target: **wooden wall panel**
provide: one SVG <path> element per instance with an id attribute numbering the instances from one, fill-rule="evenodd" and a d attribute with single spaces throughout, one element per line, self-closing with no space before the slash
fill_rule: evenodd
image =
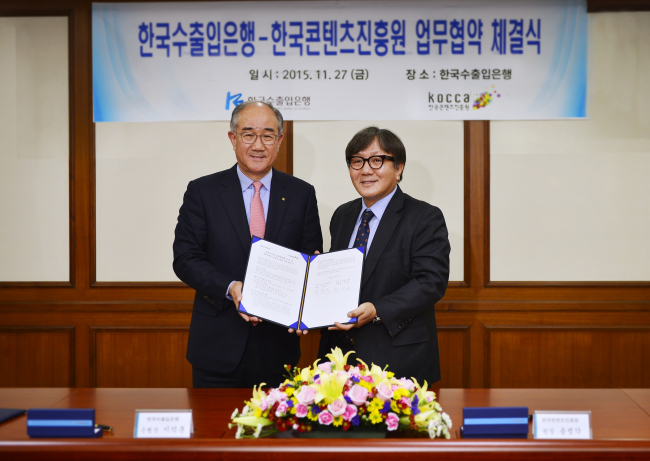
<path id="1" fill-rule="evenodd" d="M 436 383 L 436 387 L 445 388 L 465 388 L 469 387 L 470 365 L 469 359 L 470 355 L 470 325 L 464 325 L 456 326 L 452 325 L 438 325 L 438 337 L 440 361 L 441 373 L 441 380 Z"/>
<path id="2" fill-rule="evenodd" d="M 91 327 L 91 372 L 93 376 L 93 386 L 100 387 L 156 388 L 161 387 L 192 387 L 192 368 L 185 358 L 189 327 L 180 325 L 179 327 Z"/>
<path id="3" fill-rule="evenodd" d="M 643 388 L 650 387 L 650 326 L 604 326 L 595 325 L 578 327 L 566 326 L 488 326 L 487 352 L 488 387 L 507 388 L 617 388 L 625 386 Z"/>
<path id="4" fill-rule="evenodd" d="M 320 339 L 320 331 L 310 331 L 306 336 L 302 336 L 300 344 L 301 350 L 301 358 L 297 366 L 301 368 L 311 366 L 316 359 L 318 355 L 318 351 Z"/>
<path id="5" fill-rule="evenodd" d="M 14 326 L 1 326 L 0 331 L 0 387 L 75 387 L 75 339 L 73 326 L 49 327 Z"/>

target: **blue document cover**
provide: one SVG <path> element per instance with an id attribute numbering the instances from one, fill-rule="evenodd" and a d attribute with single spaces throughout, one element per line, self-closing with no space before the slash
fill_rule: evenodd
<path id="1" fill-rule="evenodd" d="M 469 407 L 463 409 L 463 425 L 461 428 L 461 434 L 463 438 L 527 438 L 528 432 L 528 407 Z"/>
<path id="2" fill-rule="evenodd" d="M 95 409 L 29 409 L 27 413 L 27 432 L 30 437 L 78 437 L 89 438 L 100 437 L 102 434 L 102 430 L 95 427 Z"/>

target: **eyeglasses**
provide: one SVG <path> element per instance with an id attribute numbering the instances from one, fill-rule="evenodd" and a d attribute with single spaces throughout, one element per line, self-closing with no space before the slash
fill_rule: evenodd
<path id="1" fill-rule="evenodd" d="M 382 167 L 384 160 L 395 161 L 394 157 L 390 156 L 382 155 L 377 156 L 372 156 L 368 158 L 364 158 L 359 156 L 354 156 L 350 158 L 348 162 L 351 167 L 356 170 L 361 170 L 367 161 L 369 165 L 372 169 L 379 169 Z"/>
<path id="2" fill-rule="evenodd" d="M 243 132 L 245 133 L 240 133 L 240 137 L 243 143 L 248 144 L 254 144 L 259 136 L 261 140 L 264 145 L 271 145 L 275 144 L 279 136 L 274 134 L 266 133 L 260 135 L 250 132 Z"/>

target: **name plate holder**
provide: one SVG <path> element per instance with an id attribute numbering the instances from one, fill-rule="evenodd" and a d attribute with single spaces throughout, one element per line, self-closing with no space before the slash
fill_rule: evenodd
<path id="1" fill-rule="evenodd" d="M 527 407 L 467 407 L 463 409 L 463 425 L 460 429 L 462 438 L 468 439 L 473 438 L 477 439 L 496 438 L 528 438 L 528 422 L 529 420 Z"/>
<path id="2" fill-rule="evenodd" d="M 535 439 L 592 439 L 591 416 L 591 411 L 535 411 L 533 417 L 533 433 Z"/>
<path id="3" fill-rule="evenodd" d="M 136 410 L 134 430 L 134 438 L 190 438 L 193 433 L 193 427 L 192 410 Z"/>

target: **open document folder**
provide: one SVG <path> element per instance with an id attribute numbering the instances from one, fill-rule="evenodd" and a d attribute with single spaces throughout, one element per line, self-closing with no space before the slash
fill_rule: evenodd
<path id="1" fill-rule="evenodd" d="M 348 318 L 347 313 L 357 308 L 359 301 L 365 248 L 361 247 L 310 256 L 270 242 L 257 237 L 253 237 L 245 278 L 243 284 L 242 300 L 239 306 L 239 311 L 289 328 L 304 330 L 333 326 L 335 321 L 342 323 L 357 323 L 357 318 Z"/>

